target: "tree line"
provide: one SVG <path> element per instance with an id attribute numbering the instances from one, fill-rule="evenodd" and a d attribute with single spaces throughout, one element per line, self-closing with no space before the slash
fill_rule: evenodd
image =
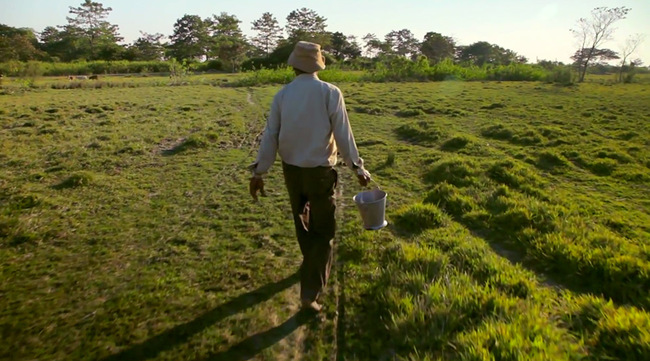
<path id="1" fill-rule="evenodd" d="M 327 19 L 311 9 L 302 8 L 289 12 L 284 28 L 274 15 L 267 12 L 250 24 L 255 35 L 249 38 L 243 34 L 240 20 L 234 15 L 223 12 L 206 17 L 187 14 L 175 21 L 171 36 L 141 32 L 141 36 L 131 43 L 123 44 L 118 25 L 106 21 L 112 9 L 98 2 L 85 0 L 77 7 L 70 7 L 66 25 L 49 26 L 39 33 L 27 28 L 15 28 L 0 24 L 0 62 L 36 60 L 58 62 L 105 60 L 151 61 L 172 59 L 189 62 L 212 62 L 212 69 L 232 71 L 264 67 L 276 67 L 285 63 L 295 43 L 300 40 L 312 41 L 321 44 L 330 63 L 336 62 L 370 64 L 374 61 L 399 57 L 415 60 L 424 55 L 432 65 L 449 59 L 459 64 L 476 66 L 527 63 L 528 59 L 512 50 L 484 41 L 480 41 L 469 45 L 460 45 L 451 37 L 435 32 L 428 32 L 421 41 L 408 29 L 393 30 L 381 38 L 374 34 L 367 34 L 362 39 L 336 31 L 327 31 Z M 614 22 L 625 18 L 630 9 L 621 8 L 597 8 L 592 11 L 592 17 L 579 20 L 576 29 L 571 30 L 580 43 L 572 58 L 578 71 L 579 79 L 583 81 L 587 68 L 591 65 L 621 58 L 621 76 L 624 67 L 641 66 L 641 60 L 629 60 L 642 39 L 642 35 L 629 39 L 621 53 L 602 47 L 603 43 L 612 39 Z M 537 63 L 546 68 L 563 64 L 544 60 Z"/>

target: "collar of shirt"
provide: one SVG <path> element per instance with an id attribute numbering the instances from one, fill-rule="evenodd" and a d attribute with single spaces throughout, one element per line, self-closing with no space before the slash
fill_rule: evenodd
<path id="1" fill-rule="evenodd" d="M 319 79 L 317 73 L 304 73 L 299 75 L 294 79 L 299 80 L 306 79 L 304 80 L 311 79 Z"/>

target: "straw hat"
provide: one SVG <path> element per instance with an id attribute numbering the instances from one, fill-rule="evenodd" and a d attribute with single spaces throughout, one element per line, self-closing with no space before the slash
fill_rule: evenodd
<path id="1" fill-rule="evenodd" d="M 288 64 L 302 71 L 309 73 L 313 73 L 325 69 L 325 59 L 322 54 L 320 45 L 315 43 L 299 41 L 295 46 L 288 60 Z"/>

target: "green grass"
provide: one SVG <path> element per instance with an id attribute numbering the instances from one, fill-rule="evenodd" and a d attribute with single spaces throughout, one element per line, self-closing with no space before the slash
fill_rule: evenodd
<path id="1" fill-rule="evenodd" d="M 253 160 L 257 135 L 264 127 L 264 115 L 278 86 L 239 88 L 215 86 L 240 81 L 242 76 L 211 75 L 187 77 L 184 87 L 158 83 L 162 78 L 114 78 L 134 86 L 61 89 L 51 85 L 65 80 L 38 80 L 36 89 L 5 92 L 0 98 L 0 277 L 0 359 L 23 360 L 168 360 L 287 359 L 402 360 L 646 360 L 650 349 L 650 253 L 647 246 L 650 239 L 650 129 L 647 123 L 650 92 L 646 84 L 611 85 L 592 83 L 569 87 L 523 82 L 354 83 L 343 77 L 340 81 L 361 153 L 379 186 L 388 193 L 388 228 L 375 232 L 364 231 L 351 197 L 360 190 L 350 172 L 340 167 L 337 260 L 325 300 L 326 309 L 320 321 L 297 316 L 298 294 L 295 273 L 300 261 L 281 173 L 277 164 L 266 180 L 268 196 L 256 204 L 248 199 L 246 166 Z"/>

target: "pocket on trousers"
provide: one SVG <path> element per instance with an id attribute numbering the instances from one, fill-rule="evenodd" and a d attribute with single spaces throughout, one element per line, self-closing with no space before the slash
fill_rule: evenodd
<path id="1" fill-rule="evenodd" d="M 316 189 L 314 189 L 316 194 L 322 194 L 333 195 L 334 190 L 338 183 L 338 175 L 335 169 L 327 169 L 320 174 L 314 181 L 314 185 Z"/>

